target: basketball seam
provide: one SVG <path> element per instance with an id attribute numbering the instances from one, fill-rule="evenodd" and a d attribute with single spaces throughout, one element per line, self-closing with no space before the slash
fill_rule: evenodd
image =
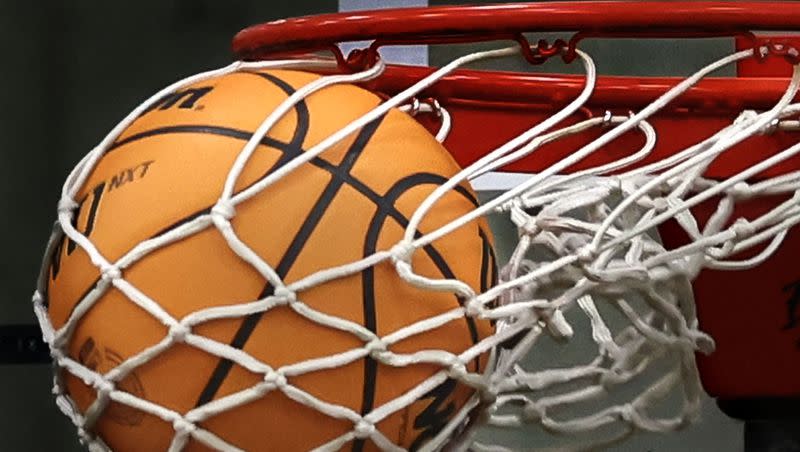
<path id="1" fill-rule="evenodd" d="M 447 178 L 437 174 L 429 173 L 417 173 L 407 176 L 395 183 L 380 200 L 377 211 L 370 222 L 364 244 L 364 257 L 371 255 L 377 251 L 377 243 L 380 233 L 384 228 L 386 220 L 391 217 L 390 213 L 394 208 L 396 200 L 413 188 L 429 184 L 440 185 L 446 182 Z M 362 300 L 364 308 L 364 326 L 377 335 L 377 315 L 375 307 L 374 274 L 374 267 L 368 267 L 362 271 Z M 374 402 L 377 383 L 377 362 L 368 355 L 365 359 L 364 372 L 364 382 L 361 414 L 366 416 L 374 407 Z M 425 252 L 445 278 L 451 279 L 455 278 L 455 274 L 441 255 L 432 244 L 423 246 Z M 478 333 L 474 320 L 470 316 L 465 318 L 473 345 L 479 341 Z M 456 186 L 455 190 L 463 195 L 476 206 L 478 201 L 462 186 Z M 353 442 L 352 452 L 360 452 L 364 446 L 364 440 L 358 439 Z M 400 219 L 394 218 L 405 229 L 410 221 L 404 218 Z M 462 306 L 464 301 L 454 295 L 457 303 Z M 481 366 L 477 357 L 475 362 L 476 370 Z M 418 238 L 423 235 L 417 230 L 414 238 Z"/>

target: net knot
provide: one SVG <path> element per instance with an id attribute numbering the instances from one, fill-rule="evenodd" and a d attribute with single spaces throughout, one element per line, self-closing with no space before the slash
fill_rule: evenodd
<path id="1" fill-rule="evenodd" d="M 480 392 L 480 397 L 481 403 L 488 406 L 494 404 L 497 400 L 498 395 L 496 387 L 492 385 L 488 385 L 483 388 Z"/>
<path id="2" fill-rule="evenodd" d="M 574 334 L 573 329 L 564 316 L 561 310 L 557 308 L 546 310 L 543 319 L 548 329 L 553 336 L 559 338 L 571 338 Z"/>
<path id="3" fill-rule="evenodd" d="M 585 264 L 593 262 L 597 256 L 597 250 L 592 244 L 588 244 L 577 250 L 576 255 L 578 261 Z"/>
<path id="4" fill-rule="evenodd" d="M 633 406 L 629 404 L 627 404 L 623 406 L 622 405 L 620 413 L 620 418 L 624 421 L 630 423 L 635 416 L 635 410 Z"/>
<path id="5" fill-rule="evenodd" d="M 758 119 L 758 113 L 754 110 L 743 110 L 739 115 L 734 121 L 733 124 L 741 127 L 746 126 Z"/>
<path id="6" fill-rule="evenodd" d="M 77 434 L 80 438 L 79 442 L 83 445 L 87 445 L 87 442 L 91 440 L 92 438 L 91 434 L 86 430 L 82 427 L 78 427 L 77 430 Z"/>
<path id="7" fill-rule="evenodd" d="M 483 312 L 483 307 L 480 301 L 476 298 L 472 297 L 463 304 L 466 316 L 472 318 L 479 317 Z"/>
<path id="8" fill-rule="evenodd" d="M 57 209 L 59 213 L 66 213 L 71 214 L 73 210 L 79 207 L 79 204 L 69 197 L 65 196 L 58 201 Z"/>
<path id="9" fill-rule="evenodd" d="M 731 228 L 737 239 L 742 240 L 746 239 L 752 236 L 756 232 L 756 228 L 750 222 L 743 218 L 739 218 L 734 223 Z"/>
<path id="10" fill-rule="evenodd" d="M 271 372 L 266 373 L 263 380 L 269 387 L 281 388 L 287 385 L 287 380 L 285 376 L 280 373 L 273 371 L 269 371 Z"/>
<path id="11" fill-rule="evenodd" d="M 392 260 L 395 264 L 399 262 L 410 262 L 412 256 L 415 248 L 411 242 L 403 240 L 394 245 L 391 249 L 390 252 Z"/>
<path id="12" fill-rule="evenodd" d="M 93 386 L 97 392 L 99 398 L 107 398 L 115 389 L 115 385 L 109 381 L 101 378 L 94 381 Z"/>
<path id="13" fill-rule="evenodd" d="M 377 337 L 366 344 L 365 348 L 373 359 L 380 361 L 382 357 L 385 357 L 385 354 L 388 353 L 387 344 Z"/>
<path id="14" fill-rule="evenodd" d="M 211 210 L 212 217 L 221 218 L 227 221 L 231 220 L 235 216 L 236 212 L 235 208 L 231 202 L 224 200 L 219 200 L 214 206 Z"/>
<path id="15" fill-rule="evenodd" d="M 189 422 L 182 418 L 178 418 L 173 421 L 173 427 L 177 434 L 184 436 L 189 435 L 194 432 L 198 428 L 193 423 Z"/>
<path id="16" fill-rule="evenodd" d="M 666 199 L 662 197 L 657 197 L 652 200 L 652 208 L 658 213 L 666 211 L 669 207 L 669 203 L 668 203 L 667 199 Z"/>
<path id="17" fill-rule="evenodd" d="M 542 409 L 537 405 L 533 403 L 529 403 L 522 409 L 522 417 L 525 422 L 528 423 L 536 422 L 541 420 L 544 414 Z"/>
<path id="18" fill-rule="evenodd" d="M 628 377 L 628 373 L 617 364 L 615 364 L 610 368 L 602 373 L 600 377 L 600 384 L 607 390 L 611 387 L 625 382 Z"/>
<path id="19" fill-rule="evenodd" d="M 120 279 L 122 276 L 121 270 L 117 267 L 113 265 L 103 265 L 101 268 L 101 278 L 106 281 L 112 281 Z"/>
<path id="20" fill-rule="evenodd" d="M 739 182 L 729 189 L 729 194 L 737 200 L 746 200 L 751 198 L 755 195 L 749 183 L 743 182 Z"/>
<path id="21" fill-rule="evenodd" d="M 52 348 L 51 346 L 50 354 L 51 358 L 54 362 L 59 363 L 66 357 L 62 350 L 53 346 Z"/>
<path id="22" fill-rule="evenodd" d="M 468 374 L 465 364 L 460 361 L 456 359 L 449 367 L 448 371 L 448 375 L 452 378 L 458 381 L 465 381 Z"/>
<path id="23" fill-rule="evenodd" d="M 533 237 L 537 236 L 543 229 L 541 225 L 538 217 L 528 217 L 525 221 L 520 224 L 519 228 L 523 234 L 528 236 Z"/>
<path id="24" fill-rule="evenodd" d="M 357 422 L 354 429 L 354 434 L 357 439 L 366 439 L 370 437 L 375 431 L 375 425 L 366 421 L 362 419 Z"/>
<path id="25" fill-rule="evenodd" d="M 274 295 L 277 299 L 285 304 L 290 304 L 295 302 L 297 298 L 295 293 L 291 290 L 286 287 L 277 287 L 274 291 Z"/>
<path id="26" fill-rule="evenodd" d="M 170 327 L 169 334 L 173 341 L 179 343 L 185 342 L 187 336 L 191 333 L 191 329 L 186 325 L 180 323 L 176 323 Z"/>

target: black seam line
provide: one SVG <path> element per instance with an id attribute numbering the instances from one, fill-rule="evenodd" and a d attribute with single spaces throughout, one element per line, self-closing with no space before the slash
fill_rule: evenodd
<path id="1" fill-rule="evenodd" d="M 199 133 L 222 136 L 238 139 L 246 141 L 253 135 L 246 132 L 233 129 L 201 126 L 178 126 L 176 127 L 168 127 L 157 129 L 130 137 L 132 138 L 136 137 L 136 140 L 125 141 L 128 142 L 153 136 L 175 133 Z M 293 157 L 298 155 L 303 151 L 300 149 L 292 149 L 284 143 L 275 141 L 270 144 L 266 137 L 261 143 L 283 151 L 282 155 L 270 169 L 261 177 L 246 187 L 249 188 L 284 164 Z M 201 216 L 211 212 L 212 207 L 208 207 L 186 216 L 163 228 L 148 238 L 154 239 Z M 92 287 L 96 286 L 100 279 L 100 276 L 93 282 Z M 122 142 L 115 144 L 115 148 L 126 143 Z M 320 159 L 315 163 L 318 167 L 322 168 L 318 161 L 325 161 Z M 72 313 L 77 305 L 74 305 L 71 310 Z"/>
<path id="2" fill-rule="evenodd" d="M 480 278 L 481 288 L 481 292 L 485 292 L 488 288 L 488 284 L 489 260 L 489 252 L 487 248 L 491 248 L 488 245 L 488 239 L 486 235 L 480 227 L 478 232 L 480 237 L 482 241 L 482 249 Z"/>
<path id="3" fill-rule="evenodd" d="M 494 251 L 487 233 L 483 228 L 479 226 L 478 233 L 482 241 L 483 246 L 481 268 L 481 293 L 485 293 L 490 287 L 494 287 L 496 284 L 497 269 Z M 475 371 L 480 372 L 480 357 L 478 356 L 475 362 Z"/>
<path id="4" fill-rule="evenodd" d="M 385 196 L 392 200 L 392 204 L 402 194 L 408 190 L 419 185 L 427 184 L 444 185 L 449 179 L 438 174 L 422 173 L 417 173 L 425 176 L 414 175 L 409 176 L 399 181 L 389 190 Z M 451 279 L 455 279 L 456 277 L 445 260 L 434 247 L 427 245 L 425 249 L 431 249 L 428 253 L 430 257 L 441 272 L 444 278 Z M 472 203 L 474 207 L 478 207 L 478 201 L 465 187 L 458 185 L 453 189 L 458 193 L 465 197 Z M 471 317 L 465 317 L 469 326 L 471 335 L 474 343 L 477 343 L 478 339 L 477 331 L 474 321 Z M 463 306 L 464 300 L 458 299 L 459 304 Z M 415 237 L 417 237 L 419 231 L 415 231 Z"/>
<path id="5" fill-rule="evenodd" d="M 287 144 L 289 148 L 301 148 L 307 136 L 309 128 L 310 117 L 307 105 L 304 99 L 294 104 L 294 109 L 297 115 L 295 128 L 295 132 L 290 142 Z M 256 72 L 249 72 L 249 73 L 260 77 L 272 83 L 281 89 L 286 93 L 290 95 L 294 93 L 296 89 L 283 80 L 271 74 Z"/>
<path id="6" fill-rule="evenodd" d="M 175 127 L 167 127 L 152 131 L 148 133 L 139 134 L 140 139 L 149 136 L 172 133 L 200 133 L 225 136 L 231 138 L 247 141 L 253 135 L 249 132 L 235 129 L 209 126 L 179 126 Z M 349 186 L 378 206 L 382 204 L 382 197 L 359 179 L 350 174 L 343 174 L 337 166 L 316 156 L 309 163 L 336 176 L 342 177 Z M 262 143 L 288 154 L 292 151 L 296 154 L 303 151 L 290 148 L 286 143 L 278 142 L 265 137 Z M 386 213 L 390 217 L 404 227 L 409 223 L 406 217 L 391 206 Z M 210 211 L 210 207 L 191 215 L 153 236 L 153 238 L 169 230 Z M 454 190 L 474 205 L 478 207 L 478 201 L 468 189 L 459 185 Z M 420 173 L 432 178 L 443 177 L 430 173 Z M 423 250 L 430 256 L 432 247 L 428 245 Z M 493 272 L 493 280 L 496 280 L 496 268 L 492 268 Z M 98 283 L 98 278 L 87 291 L 91 290 Z M 492 257 L 495 262 L 494 250 L 489 247 Z M 415 232 L 415 237 L 420 237 L 419 232 Z M 123 143 L 116 143 L 117 148 Z M 130 142 L 133 137 L 128 137 Z M 439 179 L 440 183 L 445 179 Z"/>
<path id="7" fill-rule="evenodd" d="M 480 275 L 480 292 L 485 293 L 488 288 L 488 284 L 487 279 L 489 271 L 489 250 L 490 246 L 486 235 L 480 226 L 478 228 L 478 234 L 481 240 L 482 250 L 481 254 Z M 478 355 L 474 363 L 475 366 L 474 371 L 479 373 L 480 369 L 480 355 Z"/>
<path id="8" fill-rule="evenodd" d="M 247 131 L 209 126 L 178 126 L 155 129 L 149 133 L 139 134 L 139 139 L 151 136 L 174 133 L 199 133 L 223 136 L 246 141 L 253 135 Z M 345 175 L 340 172 L 337 166 L 316 156 L 309 163 L 332 174 L 344 178 L 348 185 L 375 204 L 379 206 L 381 196 L 360 180 L 350 174 Z M 149 238 L 153 239 L 202 215 L 210 213 L 211 206 L 208 208 L 195 212 L 165 228 Z M 294 156 L 302 150 L 291 149 L 285 144 L 266 138 L 263 143 L 287 154 L 291 152 Z M 405 227 L 408 222 L 404 215 L 395 209 L 391 209 L 387 214 L 393 219 Z M 462 186 L 458 186 L 454 189 L 477 207 L 477 200 L 470 191 Z M 99 277 L 92 284 L 88 291 L 98 283 Z M 429 247 L 425 247 L 425 252 L 430 253 Z M 278 165 L 276 164 L 269 172 L 273 171 Z M 121 146 L 122 143 L 118 143 L 114 146 Z"/>
<path id="9" fill-rule="evenodd" d="M 244 189 L 248 189 L 299 155 L 303 152 L 302 145 L 307 136 L 309 125 L 309 110 L 304 99 L 296 103 L 294 107 L 296 114 L 296 126 L 294 135 L 290 143 L 284 143 L 266 136 L 262 138 L 260 143 L 277 149 L 282 152 L 277 161 L 259 178 Z M 248 74 L 259 76 L 274 84 L 288 95 L 294 94 L 294 88 L 284 81 L 270 74 L 248 72 Z M 163 234 L 202 215 L 210 213 L 212 206 L 206 208 L 180 220 L 157 233 L 156 236 Z M 224 128 L 227 133 L 225 136 L 237 138 L 247 141 L 252 137 L 252 133 L 248 136 L 247 132 L 228 128 Z M 210 133 L 204 131 L 198 133 Z"/>
<path id="10" fill-rule="evenodd" d="M 110 152 L 123 145 L 151 136 L 161 134 L 165 132 L 180 133 L 189 133 L 193 132 L 208 133 L 209 131 L 192 130 L 196 128 L 205 128 L 214 129 L 213 134 L 240 138 L 242 133 L 247 136 L 247 132 L 241 132 L 235 129 L 221 126 L 206 126 L 185 125 L 181 126 L 167 126 L 136 134 L 114 143 L 106 152 Z M 296 148 L 300 148 L 305 140 L 309 129 L 309 110 L 304 99 L 295 104 L 296 122 L 294 135 L 289 143 L 285 143 L 266 136 L 261 140 L 261 144 L 277 148 L 282 150 Z M 243 73 L 257 76 L 273 84 L 290 96 L 295 92 L 295 88 L 283 80 L 271 74 L 256 72 L 245 72 Z M 253 134 L 249 132 L 248 140 Z M 150 112 L 146 111 L 142 116 Z"/>
<path id="11" fill-rule="evenodd" d="M 140 139 L 157 135 L 177 133 L 197 133 L 223 136 L 246 141 L 252 136 L 251 132 L 230 128 L 211 126 L 175 126 L 156 129 L 136 135 Z M 315 157 L 309 163 L 332 174 L 338 174 L 347 178 L 346 182 L 363 195 L 374 202 L 381 197 L 368 186 L 351 175 L 344 175 L 339 172 L 337 166 L 319 157 Z M 288 144 L 266 137 L 261 143 L 286 153 L 291 152 L 294 156 L 299 155 L 303 150 L 295 148 L 290 148 Z M 478 205 L 477 199 L 465 188 L 459 185 L 454 188 L 474 205 Z M 208 209 L 191 214 L 188 218 L 192 219 Z M 135 137 L 133 136 L 126 139 L 126 143 Z M 122 142 L 113 145 L 116 147 L 121 146 Z"/>
<path id="12" fill-rule="evenodd" d="M 365 239 L 364 256 L 369 256 L 376 252 L 378 238 L 387 218 L 393 216 L 395 202 L 399 197 L 410 189 L 425 184 L 441 185 L 449 179 L 440 175 L 429 173 L 417 173 L 399 180 L 377 203 L 379 208 L 371 222 Z M 374 333 L 377 333 L 377 323 L 374 294 L 374 269 L 370 267 L 362 271 L 362 298 L 364 314 L 364 326 Z M 373 410 L 377 370 L 377 363 L 368 356 L 365 361 L 364 374 L 364 391 L 361 414 L 364 415 Z M 429 243 L 422 248 L 445 278 L 452 279 L 456 276 L 442 255 Z M 465 317 L 473 344 L 478 342 L 478 332 L 473 318 Z M 467 189 L 462 186 L 457 186 L 455 190 L 470 200 L 473 205 L 477 207 L 477 201 Z M 363 449 L 363 441 L 355 441 L 352 450 L 357 452 Z M 408 226 L 408 220 L 404 218 L 400 219 L 394 218 L 404 228 Z M 415 238 L 422 237 L 421 231 L 415 231 Z M 463 306 L 463 300 L 456 296 L 456 301 Z M 476 365 L 479 369 L 479 363 L 476 359 Z"/>
<path id="13" fill-rule="evenodd" d="M 177 125 L 173 126 L 165 126 L 138 133 L 116 142 L 108 149 L 107 154 L 125 145 L 150 137 L 169 134 L 192 133 L 207 134 L 219 136 L 223 136 L 248 141 L 254 133 L 243 130 L 220 126 L 204 125 Z M 268 146 L 284 151 L 291 148 L 290 144 L 282 142 L 266 135 L 259 143 Z"/>
<path id="14" fill-rule="evenodd" d="M 286 252 L 275 268 L 276 272 L 280 277 L 284 278 L 299 256 L 305 243 L 318 225 L 327 209 L 337 194 L 345 183 L 343 178 L 333 176 L 295 236 Z M 349 173 L 358 158 L 362 153 L 385 117 L 384 115 L 364 126 L 348 150 L 339 167 L 339 171 L 343 173 Z M 211 401 L 229 373 L 233 364 L 230 360 L 221 359 L 200 396 L 195 406 L 200 406 Z M 258 313 L 247 316 L 243 321 L 230 344 L 234 348 L 242 349 L 265 313 Z M 267 283 L 258 298 L 263 298 L 272 294 L 273 288 Z"/>
<path id="15" fill-rule="evenodd" d="M 309 112 L 305 100 L 301 100 L 294 106 L 297 117 L 295 134 L 291 142 L 287 144 L 267 136 L 263 137 L 260 143 L 282 151 L 282 155 L 270 169 L 260 178 L 248 186 L 248 188 L 270 174 L 303 151 L 301 147 L 307 136 L 309 122 Z M 202 133 L 229 137 L 247 141 L 252 137 L 252 133 L 231 128 L 211 126 L 171 126 L 155 129 L 137 134 L 115 143 L 109 148 L 108 153 L 121 146 L 149 137 L 173 133 Z M 209 206 L 177 221 L 150 237 L 152 239 L 210 212 L 213 207 Z M 259 74 L 264 78 L 279 87 L 289 96 L 294 92 L 294 88 L 278 78 L 263 74 Z M 84 298 L 92 288 L 96 287 L 99 282 L 99 276 L 80 299 Z M 49 306 L 49 296 L 44 301 L 45 306 Z M 70 316 L 74 310 L 77 304 L 71 307 Z"/>
<path id="16" fill-rule="evenodd" d="M 179 126 L 177 127 L 167 127 L 159 129 L 154 129 L 153 133 L 144 133 L 139 139 L 152 136 L 174 133 L 198 133 L 216 135 L 247 141 L 253 134 L 240 130 L 207 126 Z M 375 204 L 378 204 L 381 197 L 375 191 L 358 179 L 349 174 L 343 174 L 336 165 L 318 157 L 314 157 L 309 163 L 337 177 L 344 178 L 346 183 Z M 178 220 L 148 238 L 152 239 L 158 237 L 203 215 L 210 213 L 212 205 Z M 268 175 L 280 166 L 281 162 L 300 154 L 303 150 L 290 148 L 284 143 L 280 143 L 280 147 L 276 144 L 264 143 L 284 153 L 267 173 Z M 405 221 L 405 217 L 395 210 L 389 214 L 397 221 Z M 471 201 L 476 202 L 467 191 L 463 191 Z M 93 282 L 92 286 L 96 285 L 100 278 L 99 277 Z"/>
<path id="17" fill-rule="evenodd" d="M 252 133 L 231 128 L 214 126 L 170 126 L 152 130 L 131 136 L 114 144 L 111 149 L 115 149 L 125 144 L 152 136 L 174 133 L 202 133 L 229 137 L 246 141 L 252 137 Z M 337 173 L 345 178 L 347 183 L 353 188 L 369 199 L 378 204 L 381 197 L 365 184 L 348 173 L 343 175 L 338 167 L 320 158 L 315 158 L 310 163 L 332 174 Z M 290 145 L 265 136 L 261 143 L 284 152 L 284 158 L 289 154 L 298 155 L 302 150 Z M 387 215 L 405 226 L 409 223 L 402 214 L 395 209 L 388 209 Z M 468 190 L 459 185 L 455 190 L 464 196 L 477 206 L 477 201 Z M 190 215 L 187 219 L 178 222 L 170 228 L 165 228 L 168 230 L 209 211 L 208 208 Z M 426 246 L 426 252 L 430 255 L 432 250 L 431 246 Z M 272 171 L 281 164 L 276 164 L 268 173 Z M 419 237 L 419 231 L 414 236 Z M 430 175 L 436 177 L 442 177 L 437 175 Z M 297 139 L 297 133 L 293 141 Z"/>

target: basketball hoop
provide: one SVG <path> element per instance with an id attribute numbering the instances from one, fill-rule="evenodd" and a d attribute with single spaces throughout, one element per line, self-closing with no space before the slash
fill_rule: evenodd
<path id="1" fill-rule="evenodd" d="M 198 426 L 214 413 L 242 405 L 250 393 L 213 408 L 201 406 L 187 414 L 169 412 L 112 386 L 115 371 L 102 375 L 80 366 L 64 351 L 75 323 L 98 295 L 89 293 L 64 328 L 53 329 L 45 302 L 50 255 L 64 234 L 89 254 L 107 280 L 119 281 L 121 271 L 145 254 L 208 227 L 223 229 L 232 249 L 268 277 L 276 288 L 273 303 L 303 303 L 297 294 L 389 261 L 405 283 L 418 289 L 455 294 L 464 305 L 384 335 L 314 312 L 307 319 L 327 327 L 351 331 L 364 341 L 362 352 L 383 365 L 401 367 L 420 362 L 435 364 L 439 370 L 410 391 L 363 414 L 311 397 L 295 399 L 326 415 L 354 422 L 352 430 L 317 447 L 332 451 L 360 441 L 388 451 L 403 449 L 375 426 L 448 380 L 473 388 L 474 394 L 419 449 L 504 450 L 484 443 L 479 427 L 533 428 L 577 436 L 614 425 L 621 428 L 599 442 L 616 442 L 635 430 L 664 431 L 680 429 L 697 418 L 702 389 L 723 400 L 800 396 L 797 338 L 787 335 L 786 302 L 799 278 L 790 256 L 800 248 L 800 155 L 797 93 L 800 88 L 800 52 L 786 41 L 758 37 L 757 32 L 800 30 L 800 5 L 795 2 L 632 2 L 606 1 L 425 8 L 337 14 L 276 21 L 246 29 L 233 40 L 240 63 L 178 82 L 141 105 L 81 162 L 65 184 L 59 219 L 34 300 L 38 317 L 59 368 L 95 385 L 98 395 L 174 422 L 176 433 L 170 450 L 181 450 L 190 439 L 215 448 L 235 450 L 233 445 Z M 265 119 L 231 167 L 220 201 L 208 215 L 137 247 L 118 262 L 107 262 L 80 231 L 71 226 L 75 195 L 99 160 L 127 126 L 163 96 L 214 76 L 269 67 L 302 69 L 324 75 L 295 93 Z M 403 239 L 390 248 L 286 284 L 226 228 L 238 204 L 260 193 L 394 108 L 416 117 L 453 154 L 463 170 L 433 190 L 408 219 Z M 386 98 L 379 106 L 305 151 L 243 191 L 233 189 L 260 142 L 275 123 L 303 99 L 330 86 L 355 83 Z M 750 45 L 683 78 L 597 76 L 593 57 L 580 49 L 583 38 L 698 37 L 735 37 Z M 414 253 L 489 214 L 509 216 L 520 237 L 496 284 L 479 293 L 459 279 L 421 275 L 412 265 Z M 419 234 L 420 224 L 439 208 L 444 196 L 462 184 L 497 171 L 524 173 L 496 197 L 438 229 Z M 509 40 L 513 46 L 466 55 L 438 69 L 387 65 L 380 60 L 379 48 L 388 45 L 457 43 Z M 490 320 L 496 330 L 460 354 L 433 349 L 403 355 L 392 348 L 405 338 L 427 333 L 457 318 Z M 506 73 L 460 69 L 477 60 L 515 56 L 536 64 L 555 57 L 584 68 L 584 76 Z M 578 334 L 590 335 L 597 348 L 590 360 L 543 369 L 530 365 L 538 343 L 548 339 L 565 343 Z M 708 78 L 716 69 L 752 60 L 793 68 L 792 78 Z M 104 409 L 102 402 L 81 414 L 59 385 L 59 403 L 93 447 L 103 448 L 102 440 L 86 432 Z M 206 351 L 259 369 L 250 356 L 218 344 L 204 344 Z M 188 319 L 162 319 L 169 328 L 169 345 L 188 336 Z M 575 32 L 571 39 L 530 43 L 528 32 Z M 668 395 L 679 394 L 682 407 L 668 416 L 652 410 Z M 290 391 L 284 374 L 269 368 L 269 391 Z M 344 56 L 337 48 L 343 41 L 372 41 L 371 46 Z M 126 371 L 155 357 L 154 350 L 119 364 Z M 486 371 L 471 370 L 466 364 L 485 353 L 492 357 Z M 338 355 L 306 367 L 343 365 Z M 645 383 L 644 389 L 616 397 L 634 382 Z M 615 315 L 626 324 L 616 329 L 608 319 Z M 333 59 L 313 54 L 332 51 Z M 580 437 L 575 451 L 587 444 Z"/>

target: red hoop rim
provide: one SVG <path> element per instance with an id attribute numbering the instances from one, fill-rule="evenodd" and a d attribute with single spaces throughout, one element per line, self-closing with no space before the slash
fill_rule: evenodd
<path id="1" fill-rule="evenodd" d="M 753 31 L 800 31 L 800 2 L 653 1 L 643 2 L 609 0 L 435 7 L 379 10 L 319 15 L 280 20 L 253 26 L 238 33 L 233 39 L 233 50 L 240 59 L 257 60 L 304 54 L 325 49 L 338 50 L 337 44 L 350 41 L 373 41 L 371 50 L 381 45 L 460 42 L 475 42 L 500 39 L 523 40 L 522 32 L 539 31 L 576 31 L 575 39 L 585 36 L 611 36 L 686 37 L 738 35 L 744 37 L 737 44 L 752 41 L 754 45 L 769 44 L 768 40 L 754 40 Z M 423 94 L 443 100 L 498 102 L 505 106 L 532 104 L 561 105 L 580 90 L 584 78 L 567 75 L 458 70 L 438 82 Z M 707 78 L 674 101 L 669 108 L 697 111 L 737 111 L 747 108 L 768 108 L 785 92 L 786 80 L 781 78 L 758 78 L 758 82 L 745 78 Z M 590 104 L 635 110 L 646 105 L 680 81 L 678 77 L 620 77 L 600 76 Z M 389 66 L 383 75 L 364 85 L 369 89 L 386 93 L 397 92 L 431 72 L 428 68 Z M 770 67 L 787 63 L 770 58 Z M 344 60 L 339 52 L 340 70 L 353 69 L 342 65 Z"/>
<path id="2" fill-rule="evenodd" d="M 448 103 L 477 101 L 486 104 L 490 103 L 507 108 L 527 108 L 531 105 L 560 107 L 577 97 L 584 87 L 585 77 L 576 75 L 523 73 L 475 70 L 458 70 L 420 93 L 417 97 L 432 97 Z M 664 111 L 677 110 L 686 110 L 694 112 L 721 112 L 740 111 L 744 109 L 769 109 L 786 92 L 789 78 L 760 77 L 755 84 L 752 78 L 709 78 L 692 87 L 666 107 Z M 591 97 L 587 102 L 587 106 L 615 110 L 639 109 L 648 105 L 665 92 L 683 80 L 679 77 L 649 77 L 603 76 L 598 78 Z M 367 89 L 388 93 L 399 92 L 430 73 L 435 69 L 424 67 L 389 65 L 379 78 L 360 84 Z"/>
<path id="3" fill-rule="evenodd" d="M 781 1 L 765 2 L 693 1 L 659 1 L 637 2 L 611 0 L 598 1 L 531 3 L 392 9 L 320 15 L 278 20 L 250 27 L 237 34 L 233 41 L 233 53 L 243 58 L 262 57 L 279 53 L 316 51 L 341 42 L 373 40 L 394 44 L 470 42 L 513 38 L 522 32 L 581 31 L 595 34 L 644 32 L 650 35 L 661 33 L 668 35 L 725 35 L 748 31 L 777 31 L 800 30 L 800 2 Z"/>

